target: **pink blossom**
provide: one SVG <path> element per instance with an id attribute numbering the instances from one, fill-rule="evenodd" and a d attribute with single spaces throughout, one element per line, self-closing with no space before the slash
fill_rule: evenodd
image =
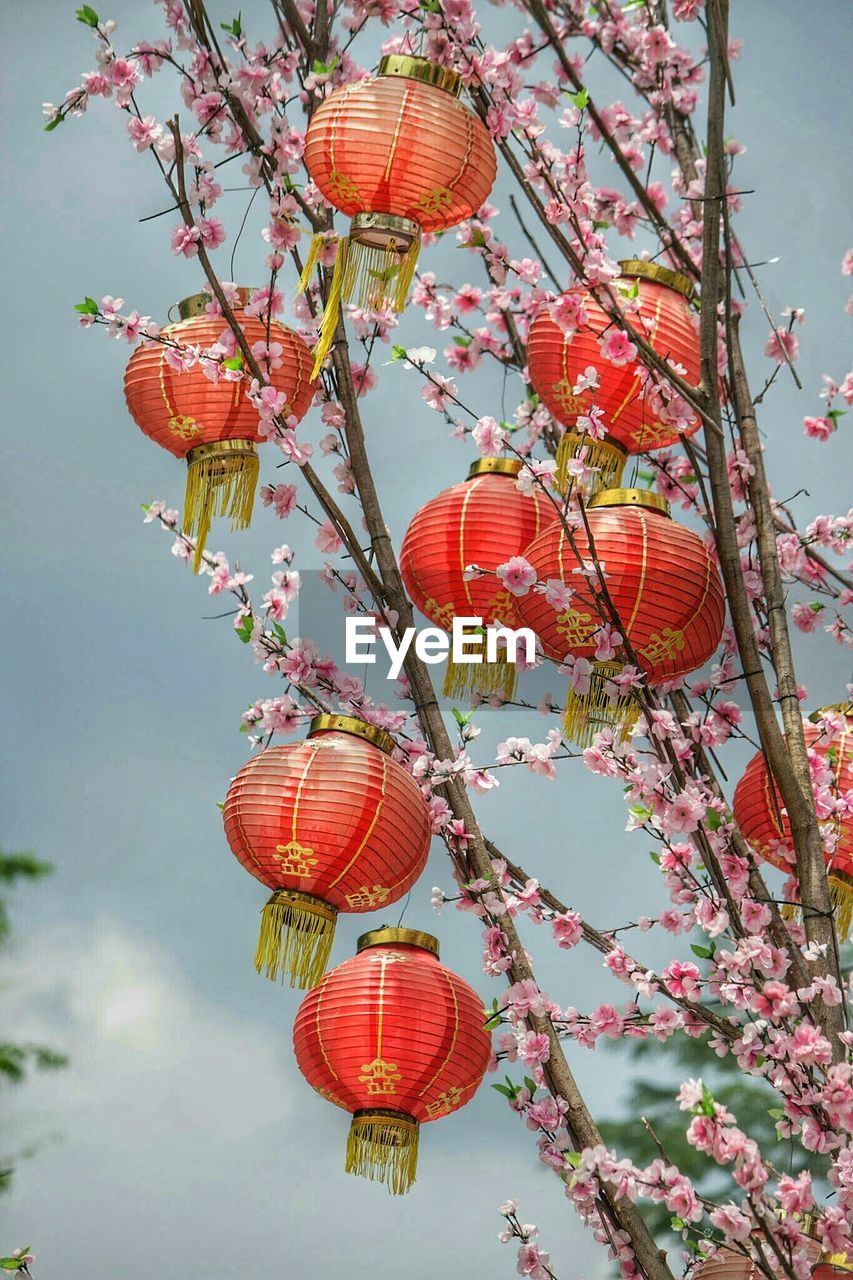
<path id="1" fill-rule="evenodd" d="M 182 224 L 173 229 L 171 240 L 173 255 L 183 254 L 186 258 L 196 256 L 198 252 L 198 244 L 201 238 L 201 234 L 197 226 L 189 227 Z"/>
<path id="2" fill-rule="evenodd" d="M 523 556 L 514 556 L 496 568 L 496 575 L 513 596 L 520 597 L 526 595 L 531 587 L 536 581 L 536 571 Z"/>
<path id="3" fill-rule="evenodd" d="M 795 334 L 789 330 L 777 328 L 771 332 L 764 349 L 764 355 L 781 364 L 786 363 L 786 358 L 792 362 L 796 361 L 799 349 L 799 341 Z"/>
<path id="4" fill-rule="evenodd" d="M 581 916 L 576 912 L 570 910 L 564 913 L 556 915 L 551 922 L 552 930 L 555 941 L 560 948 L 567 949 L 574 947 L 581 939 L 583 935 Z"/>
<path id="5" fill-rule="evenodd" d="M 482 457 L 490 457 L 498 455 L 503 448 L 508 438 L 508 434 L 493 417 L 486 416 L 479 419 L 472 431 L 472 436 L 480 452 Z"/>
<path id="6" fill-rule="evenodd" d="M 803 425 L 806 436 L 824 442 L 836 431 L 837 427 L 834 420 L 823 416 L 805 416 L 803 420 Z"/>
<path id="7" fill-rule="evenodd" d="M 606 333 L 600 344 L 601 356 L 615 367 L 622 367 L 637 358 L 637 349 L 623 330 L 613 327 Z"/>

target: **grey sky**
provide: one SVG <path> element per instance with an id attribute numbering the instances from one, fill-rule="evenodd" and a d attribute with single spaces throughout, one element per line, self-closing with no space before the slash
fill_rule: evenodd
<path id="1" fill-rule="evenodd" d="M 263 891 L 228 854 L 215 804 L 245 757 L 240 711 L 276 688 L 239 645 L 206 592 L 169 554 L 169 538 L 142 525 L 139 503 L 156 495 L 181 504 L 184 471 L 137 431 L 124 409 L 121 380 L 128 347 L 76 329 L 71 306 L 86 294 L 114 293 L 154 316 L 199 285 L 199 268 L 169 256 L 166 219 L 140 225 L 136 219 L 166 206 L 153 166 L 128 146 L 122 120 L 108 103 L 48 136 L 41 132 L 40 101 L 57 101 L 91 63 L 90 41 L 68 5 L 40 1 L 4 14 L 5 354 L 4 569 L 7 615 L 3 704 L 6 733 L 4 844 L 29 846 L 58 866 L 54 879 L 21 895 L 20 930 L 5 998 L 15 1036 L 46 1039 L 72 1054 L 71 1070 L 28 1087 L 14 1098 L 6 1145 L 41 1140 L 42 1150 L 18 1169 L 13 1193 L 3 1201 L 2 1247 L 33 1243 L 39 1280 L 142 1280 L 153 1275 L 259 1280 L 281 1275 L 361 1280 L 403 1274 L 411 1280 L 513 1276 L 515 1255 L 496 1243 L 498 1203 L 512 1195 L 538 1224 L 561 1280 L 604 1275 L 606 1265 L 562 1199 L 559 1183 L 536 1163 L 534 1139 L 487 1086 L 457 1117 L 424 1129 L 418 1186 L 404 1201 L 342 1172 L 347 1117 L 309 1091 L 292 1062 L 289 1033 L 299 996 L 257 979 L 250 964 Z M 806 487 L 796 506 L 802 520 L 850 505 L 849 420 L 826 446 L 804 440 L 800 418 L 817 410 L 822 373 L 844 376 L 850 348 L 840 264 L 850 236 L 847 163 L 850 9 L 836 0 L 766 3 L 733 4 L 732 27 L 745 41 L 731 130 L 749 147 L 736 169 L 739 188 L 755 188 L 737 225 L 753 259 L 782 258 L 761 274 L 771 307 L 805 306 L 800 364 L 803 394 L 783 375 L 762 413 L 773 486 L 784 497 Z M 569 765 L 556 785 L 517 772 L 476 805 L 486 828 L 532 871 L 597 924 L 611 927 L 659 901 L 644 842 L 626 836 L 619 791 Z M 469 454 L 421 404 L 413 375 L 379 366 L 385 392 L 366 401 L 369 442 L 389 524 L 398 542 L 415 507 L 466 472 Z M 446 858 L 437 846 L 405 919 L 440 934 L 443 958 L 489 998 L 500 989 L 480 974 L 478 927 L 449 908 L 439 919 L 429 909 L 429 887 L 450 882 Z M 593 955 L 558 956 L 531 929 L 525 931 L 544 985 L 555 1000 L 583 1008 L 624 997 Z M 307 534 L 259 509 L 251 532 L 212 540 L 264 581 L 271 547 L 285 540 L 308 549 L 298 567 L 322 563 Z M 606 1048 L 569 1053 L 595 1113 L 610 1113 L 620 1098 L 623 1058 Z M 811 705 L 835 699 L 849 674 L 837 646 L 819 638 L 805 649 L 800 675 L 812 688 Z M 102 12 L 119 20 L 119 42 L 160 34 L 155 6 L 121 0 Z M 265 249 L 251 221 L 237 254 L 237 279 L 258 279 Z M 500 385 L 479 377 L 471 394 L 482 414 L 498 409 Z M 349 955 L 365 920 L 341 919 L 333 958 Z M 243 5 L 244 23 L 261 39 L 271 28 L 265 5 Z M 490 717 L 476 758 L 486 760 L 509 723 Z M 767 326 L 754 307 L 747 332 L 758 369 Z M 423 268 L 461 270 L 450 247 L 425 257 Z M 434 341 L 413 313 L 401 330 L 406 343 Z M 482 19 L 501 35 L 513 13 L 483 7 Z M 668 948 L 649 935 L 635 949 L 656 964 Z M 532 717 L 512 729 L 542 738 L 548 723 Z M 160 118 L 168 105 L 156 86 L 146 102 Z M 232 233 L 243 196 L 224 205 Z M 305 429 L 315 441 L 323 431 L 315 414 Z"/>

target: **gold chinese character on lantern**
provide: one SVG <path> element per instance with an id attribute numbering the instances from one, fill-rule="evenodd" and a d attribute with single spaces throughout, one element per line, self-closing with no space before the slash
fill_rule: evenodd
<path id="1" fill-rule="evenodd" d="M 285 845 L 277 845 L 274 857 L 281 865 L 282 871 L 297 876 L 308 876 L 312 874 L 312 869 L 319 862 L 312 849 L 304 847 L 293 839 Z"/>
<path id="2" fill-rule="evenodd" d="M 378 1057 L 368 1063 L 362 1065 L 359 1081 L 366 1085 L 367 1092 L 372 1095 L 388 1095 L 396 1093 L 396 1085 L 403 1078 L 395 1063 L 389 1063 Z"/>

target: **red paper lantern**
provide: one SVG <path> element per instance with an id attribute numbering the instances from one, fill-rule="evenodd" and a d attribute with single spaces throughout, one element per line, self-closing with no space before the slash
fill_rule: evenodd
<path id="1" fill-rule="evenodd" d="M 738 1250 L 722 1245 L 707 1260 L 700 1263 L 693 1273 L 694 1280 L 762 1280 L 763 1274 L 753 1257 L 743 1255 Z M 819 1257 L 821 1252 L 819 1242 L 807 1237 L 802 1243 L 802 1247 L 810 1261 L 815 1262 Z M 757 1240 L 761 1243 L 765 1256 L 772 1260 L 775 1256 L 767 1242 L 765 1234 L 759 1231 L 755 1233 Z M 812 1275 L 817 1277 L 818 1269 L 814 1269 Z M 832 1280 L 829 1276 L 824 1280 Z"/>
<path id="2" fill-rule="evenodd" d="M 483 1003 L 470 986 L 438 962 L 438 941 L 431 935 L 408 929 L 383 927 L 360 937 L 357 955 L 330 971 L 301 1004 L 294 1027 L 294 1046 L 299 1069 L 315 1090 L 353 1115 L 347 1148 L 346 1171 L 386 1182 L 392 1194 L 405 1193 L 415 1179 L 419 1126 L 449 1114 L 467 1103 L 481 1083 L 491 1052 L 490 1034 L 485 1030 Z"/>
<path id="3" fill-rule="evenodd" d="M 721 638 L 725 611 L 724 592 L 719 572 L 700 536 L 671 519 L 667 502 L 657 494 L 637 489 L 613 489 L 600 492 L 587 503 L 586 513 L 597 558 L 605 567 L 607 589 L 620 621 L 618 632 L 631 643 L 649 687 L 681 677 L 703 665 L 713 655 Z M 573 531 L 573 545 L 561 523 L 548 528 L 526 549 L 525 556 L 536 570 L 539 581 L 559 580 L 574 592 L 567 609 L 559 613 L 535 590 L 518 600 L 520 618 L 537 633 L 547 656 L 560 663 L 569 655 L 593 661 L 589 693 L 568 693 L 565 724 L 568 734 L 587 744 L 599 729 L 619 723 L 627 735 L 635 718 L 636 704 L 630 694 L 618 698 L 613 681 L 621 669 L 621 662 L 595 662 L 595 634 L 603 624 L 593 593 L 598 577 L 591 582 L 580 570 L 594 560 L 585 527 Z"/>
<path id="4" fill-rule="evenodd" d="M 670 422 L 662 421 L 656 390 L 635 371 L 644 360 L 642 353 L 617 366 L 602 355 L 601 343 L 615 328 L 612 320 L 584 285 L 568 291 L 586 312 L 577 330 L 566 332 L 552 316 L 552 305 L 543 306 L 531 324 L 528 340 L 528 370 L 532 386 L 555 419 L 567 427 L 558 449 L 557 483 L 564 489 L 568 482 L 567 463 L 585 446 L 587 465 L 600 468 L 592 489 L 619 485 L 626 456 L 668 446 L 698 430 L 699 419 L 689 410 L 689 425 L 681 432 Z M 651 325 L 644 336 L 660 356 L 684 367 L 686 380 L 694 385 L 700 382 L 700 352 L 695 313 L 691 306 L 692 286 L 688 277 L 655 263 L 637 260 L 620 262 L 621 276 L 611 287 L 615 295 L 636 288 L 639 313 L 627 312 L 627 320 L 637 332 L 643 332 L 643 320 Z M 577 416 L 587 414 L 593 404 L 604 412 L 605 440 L 597 441 L 576 430 Z M 588 366 L 597 367 L 600 388 L 575 395 L 574 388 Z"/>
<path id="5" fill-rule="evenodd" d="M 349 236 L 340 241 L 329 298 L 326 304 L 316 354 L 318 368 L 329 349 L 337 323 L 339 302 L 356 297 L 361 307 L 391 306 L 402 312 L 416 266 L 422 233 L 444 230 L 474 215 L 489 195 L 496 176 L 496 161 L 489 133 L 478 117 L 460 103 L 461 77 L 455 72 L 418 57 L 394 54 L 381 58 L 378 76 L 339 87 L 315 111 L 306 134 L 305 159 L 311 177 L 330 204 L 352 219 Z M 310 278 L 325 237 L 315 237 L 301 282 L 303 288 Z"/>
<path id="6" fill-rule="evenodd" d="M 495 575 L 494 570 L 513 556 L 521 555 L 532 540 L 557 518 L 554 505 L 537 485 L 530 496 L 519 491 L 515 482 L 523 464 L 519 459 L 485 458 L 472 463 L 467 480 L 443 491 L 417 512 L 403 540 L 400 563 L 403 580 L 412 602 L 433 624 L 450 631 L 454 617 L 482 617 L 484 626 L 492 623 L 514 628 L 521 626 L 516 599 Z M 444 692 L 448 696 L 501 690 L 508 699 L 514 691 L 515 669 L 500 649 L 497 663 L 448 663 Z M 466 581 L 464 569 L 473 563 L 490 572 Z"/>
<path id="7" fill-rule="evenodd" d="M 319 715 L 312 721 L 307 741 L 269 748 L 247 762 L 232 781 L 224 807 L 225 834 L 232 851 L 249 872 L 274 892 L 264 908 L 255 967 L 271 979 L 288 974 L 291 986 L 313 985 L 321 978 L 331 949 L 337 912 L 363 913 L 402 899 L 421 874 L 429 852 L 431 825 L 428 807 L 415 781 L 390 755 L 394 742 L 384 731 L 347 716 Z"/>
<path id="8" fill-rule="evenodd" d="M 247 396 L 248 383 L 244 380 L 212 382 L 198 366 L 184 372 L 170 366 L 166 344 L 140 345 L 130 358 L 124 381 L 127 408 L 141 430 L 167 451 L 188 462 L 184 531 L 198 534 L 194 567 L 198 570 L 213 515 L 230 515 L 233 528 L 245 528 L 250 523 L 258 471 L 256 444 L 260 442 L 258 412 Z M 250 346 L 258 342 L 281 345 L 280 367 L 270 370 L 269 383 L 286 397 L 285 415 L 301 419 L 310 405 L 314 390 L 311 378 L 312 357 L 306 344 L 295 332 L 275 321 L 267 322 L 242 313 L 239 324 Z M 195 347 L 205 350 L 216 343 L 227 326 L 223 318 L 206 314 L 211 295 L 200 293 L 177 304 L 180 321 L 160 331 L 183 349 Z M 240 314 L 250 300 L 251 290 L 240 289 L 233 309 Z"/>
<path id="9" fill-rule="evenodd" d="M 766 767 L 763 755 L 759 752 L 752 758 L 736 788 L 733 803 L 733 813 L 744 837 L 760 857 L 772 865 L 790 874 L 797 870 L 790 824 L 786 809 Z M 843 941 L 850 936 L 853 919 L 853 817 L 846 815 L 831 815 L 828 822 L 835 839 L 835 851 L 826 855 L 830 893 L 833 900 L 838 931 Z M 829 764 L 835 777 L 834 789 L 841 794 L 853 791 L 853 714 L 845 714 L 849 703 L 815 713 L 811 720 L 819 720 L 825 711 L 841 717 L 843 727 L 835 729 L 812 722 L 804 726 L 806 744 Z"/>
<path id="10" fill-rule="evenodd" d="M 845 1253 L 830 1255 L 824 1255 L 821 1261 L 814 1268 L 812 1272 L 813 1280 L 845 1280 L 853 1270 L 853 1265 Z"/>

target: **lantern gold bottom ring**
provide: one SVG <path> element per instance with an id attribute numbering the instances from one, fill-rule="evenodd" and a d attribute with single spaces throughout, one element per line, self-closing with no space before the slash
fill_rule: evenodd
<path id="1" fill-rule="evenodd" d="M 354 215 L 351 222 L 350 241 L 371 248 L 395 252 L 403 256 L 420 240 L 421 230 L 417 222 L 407 218 L 391 214 L 367 212 Z"/>

